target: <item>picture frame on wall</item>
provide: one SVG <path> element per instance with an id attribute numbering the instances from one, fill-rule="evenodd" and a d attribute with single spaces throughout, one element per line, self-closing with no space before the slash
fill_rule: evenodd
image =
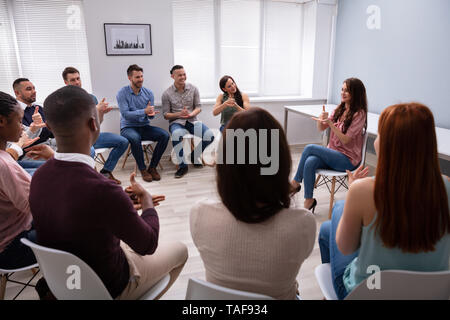
<path id="1" fill-rule="evenodd" d="M 107 56 L 136 55 L 152 55 L 151 30 L 151 24 L 137 24 L 115 23 L 104 23 L 105 44 Z"/>

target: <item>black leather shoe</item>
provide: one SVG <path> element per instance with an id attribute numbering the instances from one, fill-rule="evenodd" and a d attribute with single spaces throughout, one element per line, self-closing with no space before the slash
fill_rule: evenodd
<path id="1" fill-rule="evenodd" d="M 188 171 L 188 167 L 186 165 L 185 167 L 181 167 L 177 170 L 175 174 L 175 178 L 180 178 L 185 175 Z"/>
<path id="2" fill-rule="evenodd" d="M 297 187 L 293 187 L 292 183 L 290 186 L 290 195 L 292 196 L 299 192 L 300 192 L 301 188 L 301 185 L 300 185 Z"/>
<path id="3" fill-rule="evenodd" d="M 313 215 L 314 214 L 315 208 L 317 204 L 317 201 L 314 197 L 313 201 L 314 200 L 312 205 L 311 206 L 308 210 L 312 211 Z"/>

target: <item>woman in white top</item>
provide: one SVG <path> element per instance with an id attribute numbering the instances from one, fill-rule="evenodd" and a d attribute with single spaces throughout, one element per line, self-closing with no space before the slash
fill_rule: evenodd
<path id="1" fill-rule="evenodd" d="M 284 131 L 279 123 L 265 110 L 255 107 L 234 115 L 226 127 L 232 130 L 243 129 L 251 138 L 245 140 L 245 145 L 237 146 L 237 152 L 227 158 L 227 145 L 232 143 L 224 134 L 222 147 L 219 151 L 219 158 L 230 162 L 217 164 L 217 186 L 220 200 L 207 200 L 197 203 L 191 210 L 190 223 L 191 233 L 205 266 L 207 281 L 229 288 L 268 295 L 277 299 L 295 299 L 297 292 L 297 276 L 302 263 L 310 254 L 314 245 L 316 226 L 315 219 L 307 210 L 290 208 L 290 189 L 289 176 L 291 168 L 291 155 Z M 263 161 L 258 155 L 248 153 L 258 151 L 253 147 L 261 144 L 265 145 L 271 157 L 269 163 Z M 238 157 L 244 155 L 240 152 L 245 151 L 245 164 L 237 164 Z M 264 171 L 271 167 L 277 169 L 272 172 Z M 257 159 L 255 164 L 253 157 Z"/>

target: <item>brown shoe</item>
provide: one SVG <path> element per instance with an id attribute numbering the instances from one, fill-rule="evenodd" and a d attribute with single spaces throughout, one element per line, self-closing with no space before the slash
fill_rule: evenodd
<path id="1" fill-rule="evenodd" d="M 153 179 L 151 174 L 145 170 L 140 170 L 142 177 L 143 180 L 147 182 L 152 182 Z"/>
<path id="2" fill-rule="evenodd" d="M 153 180 L 158 181 L 161 179 L 161 178 L 159 174 L 156 169 L 157 168 L 148 168 L 148 173 L 150 173 L 153 179 Z"/>
<path id="3" fill-rule="evenodd" d="M 109 179 L 115 182 L 115 183 L 120 185 L 121 183 L 121 181 L 115 178 L 111 172 L 105 172 L 101 173 L 102 175 L 108 179 Z"/>

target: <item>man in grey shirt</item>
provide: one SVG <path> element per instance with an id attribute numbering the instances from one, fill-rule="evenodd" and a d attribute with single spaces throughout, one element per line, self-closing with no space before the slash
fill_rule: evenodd
<path id="1" fill-rule="evenodd" d="M 162 96 L 162 107 L 164 118 L 169 120 L 169 130 L 172 136 L 172 141 L 176 156 L 178 161 L 179 167 L 175 174 L 175 178 L 180 178 L 188 172 L 188 167 L 183 158 L 183 150 L 181 142 L 184 135 L 189 133 L 202 138 L 202 144 L 199 143 L 191 153 L 190 158 L 195 167 L 202 167 L 201 155 L 207 146 L 213 142 L 214 136 L 207 126 L 197 120 L 197 116 L 201 111 L 201 107 L 199 93 L 198 89 L 190 83 L 186 83 L 186 74 L 182 65 L 174 65 L 170 71 L 171 76 L 174 80 L 174 84 L 165 91 Z"/>

